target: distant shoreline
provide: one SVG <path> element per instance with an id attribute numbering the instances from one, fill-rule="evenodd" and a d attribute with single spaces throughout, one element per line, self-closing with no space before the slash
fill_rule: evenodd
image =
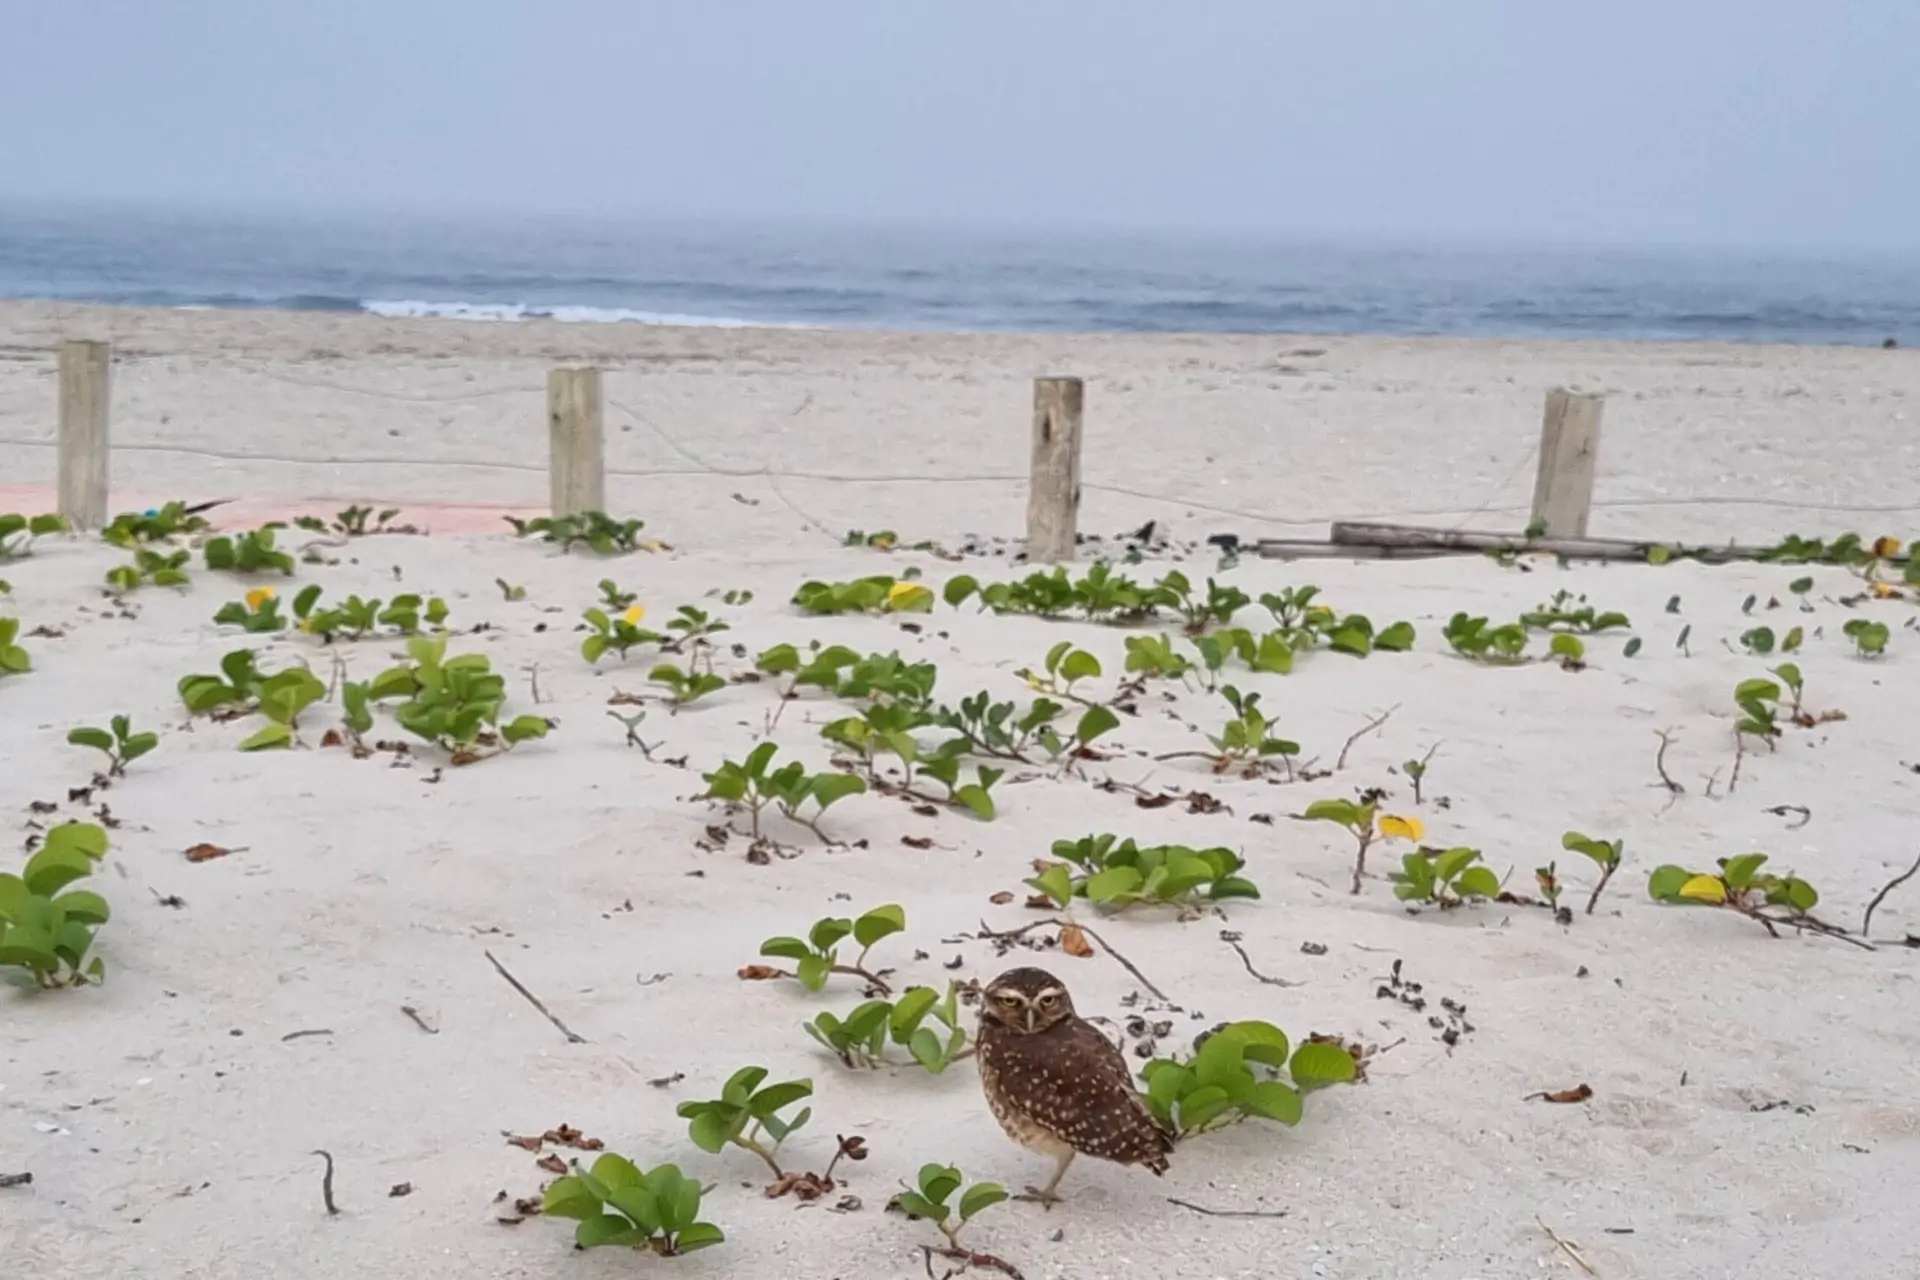
<path id="1" fill-rule="evenodd" d="M 442 318 L 489 324 L 553 321 L 576 327 L 630 326 L 952 334 L 1296 334 L 1610 340 L 1877 347 L 1887 338 L 1920 345 L 1920 263 L 1897 256 L 1817 259 L 1743 252 L 1515 247 L 1425 248 L 1140 236 L 1126 238 L 799 227 L 498 225 L 478 219 L 435 224 L 354 220 L 18 214 L 0 207 L 0 297 L 152 307 Z"/>
<path id="2" fill-rule="evenodd" d="M 1850 341 L 1799 341 L 1773 336 L 1747 338 L 1528 333 L 1494 334 L 1435 331 L 1162 329 L 976 328 L 939 328 L 850 323 L 832 325 L 735 318 L 674 315 L 597 315 L 592 308 L 548 307 L 511 308 L 496 304 L 369 303 L 349 306 L 342 300 L 319 300 L 327 305 L 301 305 L 287 301 L 177 304 L 171 305 L 103 300 L 0 296 L 0 311 L 15 310 L 31 315 L 189 316 L 193 315 L 276 316 L 500 329 L 544 328 L 617 333 L 734 333 L 745 334 L 813 333 L 863 338 L 1039 339 L 1202 339 L 1232 341 L 1394 341 L 1432 344 L 1573 346 L 1766 350 L 1903 351 L 1920 347 L 1895 337 L 1890 349 L 1885 339 Z"/>

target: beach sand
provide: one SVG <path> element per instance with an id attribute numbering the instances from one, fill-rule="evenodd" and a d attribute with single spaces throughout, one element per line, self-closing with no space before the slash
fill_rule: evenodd
<path id="1" fill-rule="evenodd" d="M 899 985 L 978 979 L 1033 961 L 1066 978 L 1083 1015 L 1173 1021 L 1164 1053 L 1224 1019 L 1255 1018 L 1380 1046 L 1367 1083 L 1312 1093 L 1298 1128 L 1247 1123 L 1183 1143 L 1166 1178 L 1082 1160 L 1056 1209 L 1005 1204 L 970 1224 L 967 1240 L 1038 1277 L 1505 1277 L 1584 1274 L 1550 1228 L 1604 1278 L 1915 1274 L 1908 1206 L 1920 1163 L 1920 951 L 1769 934 L 1748 919 L 1648 901 L 1647 873 L 1760 849 L 1822 890 L 1818 915 L 1855 929 L 1868 899 L 1915 857 L 1914 601 L 1870 598 L 1844 568 L 1257 562 L 1149 559 L 1128 573 L 1216 575 L 1253 595 L 1313 582 L 1334 608 L 1417 626 L 1412 653 L 1308 654 L 1288 676 L 1233 673 L 1330 777 L 1248 781 L 1156 755 L 1199 748 L 1227 717 L 1219 695 L 1156 680 L 1081 777 L 1010 773 L 990 823 L 868 794 L 839 804 L 823 824 L 846 848 L 780 825 L 794 856 L 749 863 L 741 835 L 716 848 L 699 774 L 750 750 L 780 702 L 770 684 L 737 683 L 678 713 L 648 708 L 645 760 L 607 713 L 616 692 L 645 692 L 650 655 L 586 664 L 574 625 L 608 576 L 640 595 L 653 625 L 693 603 L 729 621 L 715 665 L 734 675 L 770 644 L 816 640 L 938 663 L 940 698 L 1027 696 L 1015 673 L 1067 638 L 1106 664 L 1089 695 L 1114 695 L 1130 630 L 940 608 L 929 618 L 807 618 L 787 602 L 800 582 L 876 573 L 1007 578 L 1016 565 L 841 547 L 849 527 L 954 543 L 1021 532 L 1031 378 L 1065 372 L 1089 379 L 1084 530 L 1112 535 L 1155 518 L 1174 536 L 1314 534 L 1330 517 L 1410 517 L 1496 529 L 1524 522 L 1542 392 L 1558 383 L 1608 393 L 1594 533 L 1682 538 L 1914 532 L 1920 359 L 1907 352 L 1337 338 L 951 336 L 572 327 L 0 305 L 0 512 L 49 505 L 56 339 L 114 341 L 114 506 L 237 496 L 224 525 L 360 501 L 397 504 L 435 532 L 322 545 L 280 592 L 436 593 L 451 605 L 452 652 L 483 652 L 508 679 L 508 710 L 556 719 L 550 737 L 462 769 L 424 745 L 400 766 L 317 746 L 338 704 L 315 705 L 293 753 L 236 752 L 257 721 L 187 720 L 174 683 L 251 640 L 209 620 L 253 584 L 199 569 L 187 592 L 146 588 L 122 612 L 98 588 L 124 552 L 56 537 L 0 568 L 35 669 L 0 680 L 10 830 L 111 808 L 103 987 L 0 999 L 0 1174 L 32 1171 L 32 1185 L 0 1189 L 0 1253 L 25 1273 L 160 1276 L 618 1276 L 652 1265 L 686 1276 L 914 1277 L 934 1231 L 881 1207 L 928 1160 L 1018 1188 L 1048 1171 L 993 1126 L 972 1069 L 847 1071 L 805 1036 L 803 1020 L 859 1002 L 859 983 L 741 982 L 763 938 L 894 901 L 908 928 L 874 950 Z M 1187 920 L 1151 907 L 1089 921 L 1167 1000 L 1105 954 L 1010 951 L 962 935 L 1028 923 L 1023 881 L 1054 840 L 1097 832 L 1240 851 L 1264 896 Z M 571 1252 L 571 1223 L 496 1219 L 552 1176 L 504 1138 L 566 1123 L 647 1165 L 670 1160 L 714 1184 L 704 1209 L 729 1242 L 672 1263 Z M 1578 911 L 1594 879 L 1562 832 L 1625 840 L 1625 864 L 1590 917 L 1497 903 L 1408 915 L 1383 877 L 1405 846 L 1377 845 L 1363 894 L 1348 894 L 1352 841 L 1290 814 L 1377 785 L 1440 846 L 1471 845 L 1520 893 L 1554 859 Z M 673 549 L 604 561 L 494 534 L 498 513 L 544 502 L 544 372 L 576 360 L 607 369 L 609 505 Z M 788 1142 L 789 1167 L 824 1168 L 838 1134 L 863 1134 L 872 1152 L 823 1203 L 768 1199 L 752 1156 L 699 1152 L 673 1111 L 749 1063 L 815 1081 L 814 1121 Z M 1468 664 L 1440 636 L 1456 609 L 1507 621 L 1565 589 L 1633 622 L 1590 643 L 1586 670 Z M 1840 719 L 1746 750 L 1735 790 L 1734 684 L 1767 669 L 1737 638 L 1754 625 L 1803 628 L 1806 704 Z M 162 738 L 112 789 L 75 799 L 97 762 L 64 735 L 120 711 Z M 395 662 L 396 643 L 267 639 L 261 661 L 365 679 Z M 772 735 L 784 755 L 827 767 L 820 727 L 846 710 L 816 693 L 787 706 Z M 1920 933 L 1920 877 L 1879 907 L 1875 939 Z M 1839 628 L 1858 615 L 1893 628 L 1885 658 L 1860 659 Z M 494 971 L 489 951 L 586 1042 L 572 1044 Z M 1133 789 L 1208 793 L 1221 804 L 1142 808 Z M 1429 1003 L 1419 1011 L 1378 994 L 1396 962 Z M 1420 804 L 1398 767 L 1436 747 Z M 333 1153 L 338 1216 L 325 1213 L 317 1148 Z M 1445 997 L 1474 1029 L 1445 1044 Z M 206 841 L 234 852 L 195 864 L 182 851 Z M 1526 1101 L 1586 1083 L 1588 1102 Z M 1805 613 L 1786 586 L 1813 577 Z"/>

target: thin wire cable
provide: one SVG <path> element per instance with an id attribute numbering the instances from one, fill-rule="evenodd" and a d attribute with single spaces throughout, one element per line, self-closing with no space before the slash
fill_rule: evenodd
<path id="1" fill-rule="evenodd" d="M 436 404 L 486 399 L 510 395 L 545 395 L 546 388 L 509 387 L 485 389 L 441 395 L 413 394 L 383 391 L 317 380 L 300 379 L 258 367 L 228 361 L 227 367 L 236 372 L 290 385 L 405 403 Z"/>

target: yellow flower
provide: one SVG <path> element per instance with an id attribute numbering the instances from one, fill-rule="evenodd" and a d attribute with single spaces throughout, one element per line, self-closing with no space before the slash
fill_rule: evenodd
<path id="1" fill-rule="evenodd" d="M 1678 891 L 1681 897 L 1712 904 L 1724 904 L 1727 900 L 1727 891 L 1724 883 L 1718 876 L 1704 875 L 1695 875 L 1686 881 Z"/>
<path id="2" fill-rule="evenodd" d="M 1881 582 L 1872 582 L 1870 586 L 1870 592 L 1876 598 L 1899 598 L 1902 594 L 1901 589 L 1892 584 Z"/>
<path id="3" fill-rule="evenodd" d="M 1872 551 L 1875 556 L 1884 559 L 1891 558 L 1899 554 L 1902 544 L 1900 539 L 1888 536 L 1883 536 L 1876 539 L 1872 545 Z"/>
<path id="4" fill-rule="evenodd" d="M 623 621 L 629 625 L 637 626 L 645 616 L 645 610 L 643 606 L 636 604 L 626 609 L 622 616 Z"/>
<path id="5" fill-rule="evenodd" d="M 1380 835 L 1387 837 L 1396 837 L 1418 842 L 1423 837 L 1424 829 L 1419 818 L 1387 814 L 1380 817 L 1378 821 Z"/>
<path id="6" fill-rule="evenodd" d="M 275 599 L 275 593 L 273 589 L 263 587 L 254 589 L 248 592 L 245 598 L 246 603 L 249 609 L 256 612 L 260 610 L 266 603 Z"/>

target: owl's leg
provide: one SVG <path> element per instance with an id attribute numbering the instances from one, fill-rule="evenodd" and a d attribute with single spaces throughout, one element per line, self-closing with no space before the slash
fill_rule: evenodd
<path id="1" fill-rule="evenodd" d="M 1049 1209 L 1063 1198 L 1054 1192 L 1077 1153 L 1070 1147 L 1057 1158 L 1055 1171 L 1044 1188 L 1027 1187 L 1025 1194 L 1012 1197 L 1018 1200 L 1036 1202 Z"/>

